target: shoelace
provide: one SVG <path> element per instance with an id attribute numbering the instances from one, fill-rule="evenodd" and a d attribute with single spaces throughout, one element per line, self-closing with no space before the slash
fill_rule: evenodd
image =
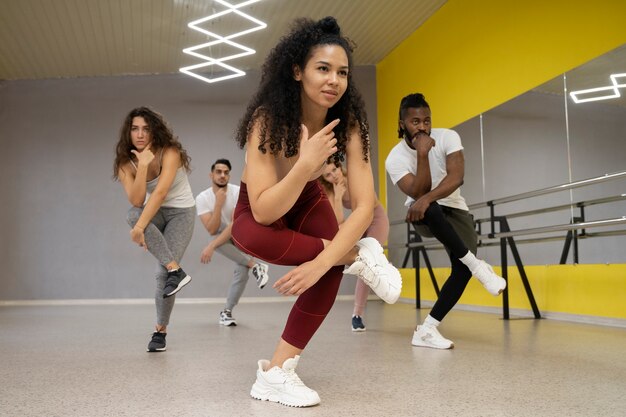
<path id="1" fill-rule="evenodd" d="M 371 286 L 377 286 L 380 279 L 375 272 L 375 266 L 371 265 L 358 255 L 354 262 L 361 262 L 363 265 L 363 269 L 360 274 L 363 279 Z"/>
<path id="2" fill-rule="evenodd" d="M 164 342 L 165 340 L 165 336 L 164 334 L 159 332 L 154 332 L 151 341 L 154 342 Z"/>
<path id="3" fill-rule="evenodd" d="M 287 370 L 283 369 L 283 373 L 287 382 L 288 382 L 295 386 L 306 386 L 296 373 L 294 369 Z"/>
<path id="4" fill-rule="evenodd" d="M 477 277 L 480 281 L 484 281 L 486 283 L 491 283 L 495 280 L 493 279 L 496 274 L 491 265 L 486 262 L 481 260 L 481 263 L 478 269 L 478 274 L 475 274 L 475 275 L 480 275 L 482 271 L 483 274 L 484 272 L 484 276 L 479 278 L 478 276 Z"/>
<path id="5" fill-rule="evenodd" d="M 176 286 L 182 281 L 183 277 L 182 277 L 177 274 L 170 274 L 166 280 L 166 285 L 169 285 Z"/>

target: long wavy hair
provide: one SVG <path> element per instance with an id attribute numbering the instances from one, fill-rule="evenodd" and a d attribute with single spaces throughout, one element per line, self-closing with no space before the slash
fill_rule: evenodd
<path id="1" fill-rule="evenodd" d="M 118 180 L 119 169 L 130 161 L 132 155 L 131 150 L 136 149 L 132 143 L 130 131 L 134 117 L 142 117 L 149 126 L 151 138 L 151 150 L 155 153 L 162 149 L 175 148 L 179 153 L 183 167 L 189 173 L 191 159 L 161 115 L 147 107 L 139 107 L 130 111 L 125 118 L 121 128 L 118 142 L 116 146 L 113 170 L 113 179 Z"/>
<path id="2" fill-rule="evenodd" d="M 322 186 L 326 192 L 328 194 L 334 192 L 334 185 L 323 177 L 323 175 L 321 175 L 318 179 L 318 181 Z M 344 164 L 339 164 L 335 162 L 330 162 L 336 167 L 340 169 L 341 169 L 343 175 L 347 180 L 347 171 L 343 165 Z"/>
<path id="3" fill-rule="evenodd" d="M 268 148 L 272 155 L 277 155 L 282 151 L 287 158 L 296 155 L 299 149 L 302 113 L 301 102 L 302 87 L 300 82 L 294 79 L 294 66 L 304 69 L 313 48 L 322 45 L 340 45 L 347 54 L 349 67 L 346 91 L 338 102 L 327 112 L 326 123 L 338 118 L 340 122 L 334 129 L 338 151 L 328 159 L 338 163 L 344 160 L 348 133 L 357 126 L 363 143 L 363 159 L 369 161 L 369 127 L 364 102 L 352 79 L 353 62 L 352 58 L 353 44 L 350 40 L 342 35 L 339 25 L 333 17 L 326 17 L 316 22 L 305 17 L 295 20 L 290 32 L 282 38 L 269 54 L 264 62 L 260 84 L 257 91 L 249 103 L 245 115 L 241 120 L 236 132 L 236 139 L 240 148 L 244 148 L 251 130 L 255 122 L 260 121 L 260 143 L 258 149 L 264 154 Z"/>

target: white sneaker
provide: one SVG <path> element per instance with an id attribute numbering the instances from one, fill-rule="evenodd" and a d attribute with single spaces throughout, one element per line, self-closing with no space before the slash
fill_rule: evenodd
<path id="1" fill-rule="evenodd" d="M 383 248 L 377 240 L 368 236 L 358 241 L 356 245 L 359 249 L 359 253 L 355 260 L 343 273 L 356 275 L 360 278 L 382 299 L 387 303 L 392 304 L 396 302 L 400 295 L 402 284 L 402 279 L 398 270 L 388 261 L 383 252 Z"/>
<path id="2" fill-rule="evenodd" d="M 414 332 L 412 340 L 412 346 L 427 347 L 438 349 L 450 349 L 454 347 L 453 342 L 443 337 L 435 327 L 423 325 L 419 325 Z"/>
<path id="3" fill-rule="evenodd" d="M 229 327 L 230 326 L 235 326 L 237 325 L 236 321 L 232 315 L 232 314 L 231 310 L 226 309 L 222 311 L 221 310 L 220 315 L 219 324 Z"/>
<path id="4" fill-rule="evenodd" d="M 507 284 L 505 279 L 501 277 L 496 274 L 491 266 L 483 260 L 478 259 L 479 265 L 471 272 L 481 283 L 488 292 L 493 295 L 496 296 L 503 292 Z"/>
<path id="5" fill-rule="evenodd" d="M 300 356 L 298 354 L 293 358 L 287 359 L 281 368 L 276 366 L 268 370 L 265 369 L 269 366 L 269 360 L 259 360 L 256 380 L 251 390 L 250 394 L 253 398 L 265 401 L 277 402 L 284 405 L 294 407 L 306 407 L 316 405 L 320 403 L 320 398 L 317 392 L 307 387 L 301 380 L 295 372 Z"/>
<path id="6" fill-rule="evenodd" d="M 258 262 L 254 264 L 251 270 L 259 288 L 259 289 L 263 289 L 267 283 L 269 278 L 268 273 L 268 269 L 269 269 L 268 265 L 263 263 Z"/>

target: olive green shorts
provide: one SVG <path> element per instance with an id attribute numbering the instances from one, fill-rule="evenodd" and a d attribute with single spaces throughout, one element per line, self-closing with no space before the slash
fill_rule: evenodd
<path id="1" fill-rule="evenodd" d="M 463 242 L 470 251 L 475 254 L 477 253 L 477 246 L 478 236 L 475 227 L 474 216 L 468 211 L 463 210 L 446 206 L 440 205 L 445 218 L 452 226 Z M 415 229 L 420 236 L 427 237 L 434 237 L 432 233 L 427 225 L 417 222 L 413 224 Z"/>

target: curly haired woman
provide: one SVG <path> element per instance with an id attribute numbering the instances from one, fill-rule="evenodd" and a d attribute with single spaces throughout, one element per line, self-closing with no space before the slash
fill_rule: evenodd
<path id="1" fill-rule="evenodd" d="M 360 239 L 371 221 L 376 200 L 369 154 L 368 124 L 363 102 L 352 80 L 352 45 L 342 34 L 334 18 L 328 17 L 316 22 L 309 19 L 296 20 L 291 32 L 282 38 L 266 59 L 259 88 L 250 103 L 237 131 L 237 141 L 246 151 L 246 164 L 243 171 L 239 198 L 234 216 L 232 238 L 243 251 L 274 264 L 297 266 L 274 283 L 274 287 L 280 294 L 298 296 L 272 358 L 258 361 L 257 377 L 251 391 L 251 397 L 297 407 L 312 406 L 321 402 L 318 393 L 305 385 L 295 372 L 301 353 L 323 321 L 335 301 L 345 264 L 349 266 L 347 273 L 355 274 L 368 283 L 381 298 L 393 304 L 400 295 L 401 280 L 398 270 L 387 261 L 379 243 L 373 238 Z M 349 169 L 352 213 L 340 230 L 328 199 L 317 180 L 327 160 L 341 161 L 345 158 Z"/>
<path id="2" fill-rule="evenodd" d="M 149 352 L 166 351 L 166 330 L 174 304 L 174 295 L 192 280 L 182 269 L 179 263 L 191 239 L 195 220 L 195 202 L 187 177 L 190 159 L 161 115 L 146 107 L 139 107 L 131 111 L 124 120 L 116 148 L 113 178 L 120 181 L 132 206 L 128 212 L 127 220 L 131 228 L 130 234 L 131 240 L 152 254 L 157 260 L 155 301 L 157 313 L 156 329 L 147 348 Z"/>

